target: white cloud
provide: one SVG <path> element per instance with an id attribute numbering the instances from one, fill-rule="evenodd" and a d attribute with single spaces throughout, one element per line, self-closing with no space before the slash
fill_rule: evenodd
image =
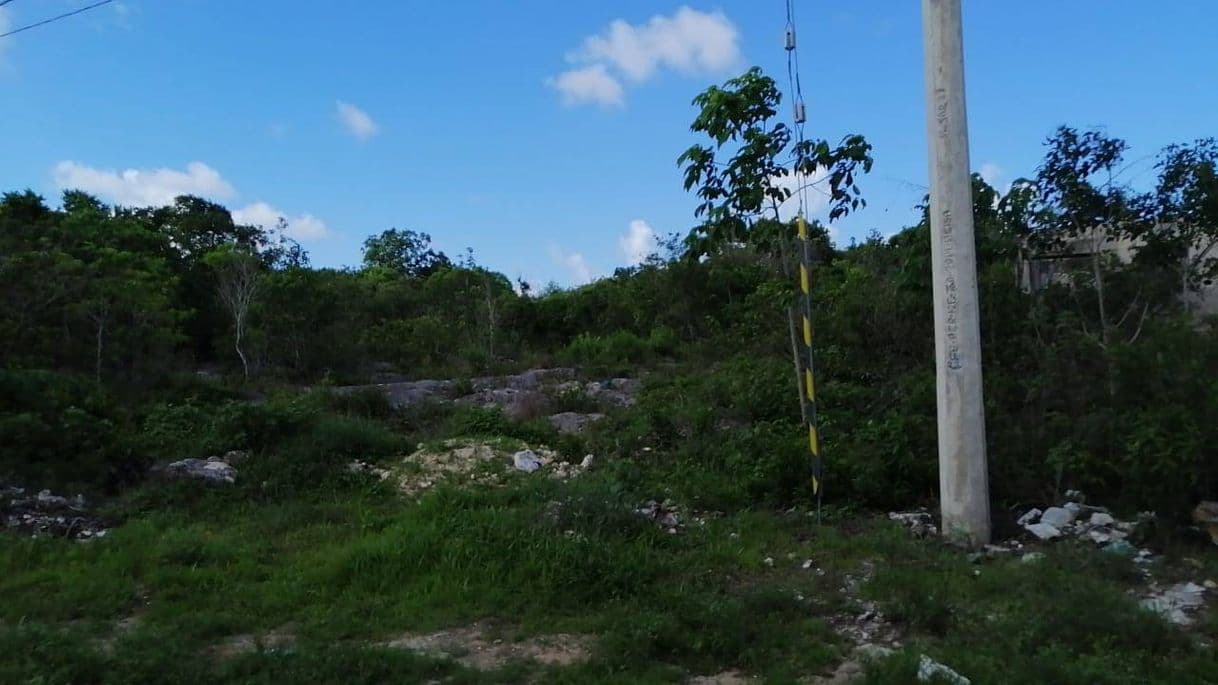
<path id="1" fill-rule="evenodd" d="M 603 64 L 596 64 L 586 67 L 565 71 L 557 76 L 546 80 L 547 84 L 561 93 L 563 104 L 573 105 L 589 102 L 607 106 L 621 106 L 623 102 L 623 88 L 620 82 L 609 73 Z"/>
<path id="2" fill-rule="evenodd" d="M 577 252 L 569 254 L 553 244 L 550 248 L 550 255 L 554 262 L 566 268 L 577 283 L 582 284 L 590 283 L 593 279 L 591 268 L 582 254 Z"/>
<path id="3" fill-rule="evenodd" d="M 265 229 L 272 229 L 277 227 L 280 217 L 287 222 L 285 234 L 295 239 L 303 241 L 320 239 L 328 236 L 328 230 L 324 222 L 311 214 L 293 216 L 264 202 L 257 202 L 232 211 L 231 215 L 236 224 L 259 226 Z"/>
<path id="4" fill-rule="evenodd" d="M 591 102 L 620 104 L 623 96 L 621 82 L 609 73 L 610 69 L 637 84 L 654 77 L 662 68 L 690 75 L 722 72 L 737 65 L 741 60 L 738 28 L 721 12 L 702 12 L 683 5 L 671 16 L 655 15 L 644 24 L 633 25 L 621 19 L 613 20 L 603 33 L 585 38 L 580 48 L 567 56 L 569 62 L 590 66 L 568 71 L 547 81 L 563 93 L 565 102 Z M 565 80 L 573 89 L 577 84 L 588 90 L 595 86 L 601 97 L 577 97 L 561 85 Z"/>
<path id="5" fill-rule="evenodd" d="M 805 217 L 814 218 L 828 208 L 829 203 L 828 170 L 819 167 L 811 177 L 797 177 L 792 174 L 773 179 L 774 186 L 785 188 L 792 193 L 788 199 L 779 205 L 778 211 L 780 220 L 788 221 L 796 217 L 799 211 L 799 190 L 803 189 L 805 202 L 804 211 Z"/>
<path id="6" fill-rule="evenodd" d="M 657 237 L 655 232 L 649 224 L 643 220 L 637 219 L 631 221 L 627 230 L 619 239 L 619 247 L 628 264 L 635 265 L 642 263 L 647 257 L 655 251 L 657 244 Z"/>
<path id="7" fill-rule="evenodd" d="M 53 172 L 56 185 L 61 189 L 78 189 L 104 198 L 116 204 L 128 206 L 160 206 L 171 204 L 176 197 L 182 195 L 194 195 L 228 200 L 236 195 L 234 188 L 214 169 L 201 162 L 190 162 L 183 171 L 168 168 L 111 170 L 94 168 L 69 160 L 58 162 Z"/>
<path id="8" fill-rule="evenodd" d="M 379 133 L 379 127 L 373 119 L 364 111 L 355 105 L 341 101 L 336 101 L 337 115 L 341 123 L 352 136 L 361 141 L 367 141 Z"/>
<path id="9" fill-rule="evenodd" d="M 982 164 L 978 172 L 986 183 L 997 188 L 1000 180 L 1003 176 L 1003 169 L 995 163 L 987 162 Z"/>
<path id="10" fill-rule="evenodd" d="M 189 163 L 184 171 L 168 168 L 111 170 L 99 169 L 68 160 L 59 162 L 53 169 L 54 182 L 60 190 L 76 189 L 86 192 L 118 205 L 140 207 L 170 205 L 179 195 L 192 195 L 219 201 L 235 199 L 239 193 L 217 170 L 199 161 Z M 234 221 L 239 224 L 256 225 L 269 229 L 275 228 L 281 216 L 287 221 L 287 235 L 302 241 L 324 238 L 329 234 L 326 224 L 320 219 L 308 213 L 292 215 L 265 202 L 257 201 L 230 212 Z"/>
<path id="11" fill-rule="evenodd" d="M 691 74 L 723 71 L 740 61 L 737 29 L 722 12 L 703 13 L 683 5 L 672 17 L 654 16 L 646 24 L 635 26 L 619 19 L 612 22 L 604 34 L 586 38 L 581 49 L 571 57 L 574 61 L 608 63 L 635 81 L 643 81 L 654 75 L 658 68 L 665 67 Z"/>

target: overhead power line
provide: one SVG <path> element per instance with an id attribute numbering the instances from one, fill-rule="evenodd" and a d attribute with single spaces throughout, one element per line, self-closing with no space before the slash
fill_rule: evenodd
<path id="1" fill-rule="evenodd" d="M 55 22 L 113 2 L 113 0 L 103 0 L 60 15 L 43 20 L 0 34 L 0 38 L 8 37 L 21 32 Z M 1 0 L 0 7 L 13 1 L 11 0 Z"/>

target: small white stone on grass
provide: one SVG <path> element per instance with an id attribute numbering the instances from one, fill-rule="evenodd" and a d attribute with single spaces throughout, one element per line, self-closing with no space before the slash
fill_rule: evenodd
<path id="1" fill-rule="evenodd" d="M 1095 526 L 1111 526 L 1116 523 L 1115 519 L 1109 514 L 1102 512 L 1097 512 L 1092 514 L 1089 520 L 1090 525 Z"/>
<path id="2" fill-rule="evenodd" d="M 971 680 L 965 677 L 943 664 L 937 662 L 926 655 L 921 655 L 917 676 L 919 681 L 930 682 L 936 679 L 956 685 L 971 685 Z"/>
<path id="3" fill-rule="evenodd" d="M 527 473 L 531 473 L 541 468 L 541 464 L 536 454 L 531 450 L 525 450 L 516 452 L 513 456 L 513 464 L 516 469 Z"/>

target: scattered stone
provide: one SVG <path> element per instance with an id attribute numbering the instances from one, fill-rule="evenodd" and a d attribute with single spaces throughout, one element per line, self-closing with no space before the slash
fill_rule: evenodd
<path id="1" fill-rule="evenodd" d="M 947 666 L 935 661 L 923 653 L 920 660 L 917 676 L 920 682 L 930 682 L 939 679 L 953 685 L 971 685 L 971 681 Z"/>
<path id="2" fill-rule="evenodd" d="M 1044 559 L 1044 554 L 1040 552 L 1032 552 L 1024 554 L 1021 558 L 1021 563 L 1025 564 L 1038 562 Z"/>
<path id="3" fill-rule="evenodd" d="M 211 484 L 234 484 L 238 474 L 235 468 L 218 457 L 213 457 L 206 459 L 186 459 L 164 465 L 157 470 L 166 477 L 175 480 L 196 480 Z"/>
<path id="4" fill-rule="evenodd" d="M 1049 525 L 1059 530 L 1073 523 L 1077 514 L 1063 507 L 1050 507 L 1044 511 L 1040 518 L 1040 523 Z"/>
<path id="5" fill-rule="evenodd" d="M 1025 529 L 1041 540 L 1051 540 L 1061 536 L 1061 531 L 1056 527 L 1048 523 L 1041 522 L 1035 524 L 1024 526 Z"/>
<path id="6" fill-rule="evenodd" d="M 924 510 L 908 512 L 889 512 L 888 518 L 901 524 L 907 528 L 911 534 L 918 538 L 930 537 L 938 535 L 938 529 L 931 514 Z"/>
<path id="7" fill-rule="evenodd" d="M 1017 525 L 1024 526 L 1030 525 L 1039 521 L 1043 511 L 1037 508 L 1033 508 L 1025 513 L 1017 519 Z"/>
<path id="8" fill-rule="evenodd" d="M 36 501 L 39 506 L 45 509 L 51 509 L 66 508 L 68 505 L 68 499 L 61 496 L 54 495 L 48 490 L 43 489 L 36 497 Z"/>
<path id="9" fill-rule="evenodd" d="M 384 481 L 392 477 L 393 473 L 389 470 L 361 460 L 354 460 L 347 466 L 347 470 L 352 473 L 370 475 Z"/>
<path id="10" fill-rule="evenodd" d="M 1193 624 L 1193 619 L 1190 614 L 1194 613 L 1204 605 L 1206 588 L 1191 582 L 1177 584 L 1163 591 L 1152 591 L 1151 595 L 1142 600 L 1141 604 L 1144 608 L 1156 612 L 1171 623 L 1182 626 L 1187 626 Z"/>
<path id="11" fill-rule="evenodd" d="M 247 451 L 239 450 L 230 450 L 221 457 L 221 460 L 228 464 L 235 466 L 247 460 L 250 456 Z"/>
<path id="12" fill-rule="evenodd" d="M 1208 579 L 1203 582 L 1203 586 L 1208 590 L 1213 590 L 1218 589 L 1218 582 Z"/>
<path id="13" fill-rule="evenodd" d="M 613 407 L 628 407 L 636 404 L 635 396 L 641 389 L 641 383 L 638 379 L 624 378 L 616 378 L 606 381 L 585 383 L 584 391 L 587 396 L 605 405 Z"/>
<path id="14" fill-rule="evenodd" d="M 562 412 L 548 417 L 550 423 L 560 434 L 579 434 L 584 432 L 593 424 L 605 418 L 605 414 L 593 413 Z"/>
<path id="15" fill-rule="evenodd" d="M 771 557 L 767 556 L 763 561 L 764 565 L 768 567 L 773 567 L 774 565 L 774 559 Z"/>
<path id="16" fill-rule="evenodd" d="M 531 473 L 541 468 L 541 464 L 536 454 L 531 449 L 527 449 L 514 453 L 513 458 L 513 464 L 516 469 L 527 473 Z"/>
<path id="17" fill-rule="evenodd" d="M 37 495 L 26 497 L 24 488 L 0 485 L 0 522 L 4 527 L 35 537 L 66 537 L 85 542 L 106 536 L 106 524 L 99 518 L 90 514 L 84 497 L 79 494 L 71 498 L 56 495 L 47 490 L 40 491 Z"/>
<path id="18" fill-rule="evenodd" d="M 813 559 L 806 559 L 801 565 L 802 570 L 806 570 L 811 569 L 813 565 Z"/>
<path id="19" fill-rule="evenodd" d="M 1204 526 L 1209 534 L 1213 543 L 1218 545 L 1218 502 L 1212 501 L 1202 501 L 1193 509 L 1192 516 L 1193 521 L 1199 525 Z"/>
<path id="20" fill-rule="evenodd" d="M 559 461 L 553 461 L 549 462 L 551 477 L 564 481 L 569 480 L 581 474 L 590 468 L 594 460 L 594 455 L 588 454 L 583 458 L 579 464 L 573 464 L 569 462 Z"/>
<path id="21" fill-rule="evenodd" d="M 1089 520 L 1089 524 L 1094 527 L 1099 526 L 1113 526 L 1116 522 L 1115 518 L 1109 514 L 1104 512 L 1097 512 L 1092 514 Z"/>
<path id="22" fill-rule="evenodd" d="M 653 522 L 671 534 L 675 534 L 684 527 L 681 516 L 677 510 L 676 505 L 670 500 L 666 500 L 662 503 L 655 500 L 649 500 L 636 510 L 635 513 Z"/>

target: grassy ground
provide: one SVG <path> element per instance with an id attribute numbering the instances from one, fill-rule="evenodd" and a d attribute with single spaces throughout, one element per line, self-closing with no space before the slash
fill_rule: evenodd
<path id="1" fill-rule="evenodd" d="M 1218 680 L 1218 657 L 1200 642 L 1218 637 L 1218 622 L 1207 619 L 1188 633 L 1139 608 L 1133 593 L 1143 582 L 1130 560 L 1067 544 L 1046 548 L 1043 561 L 1025 564 L 1015 557 L 972 563 L 966 554 L 908 536 L 905 530 L 872 515 L 831 508 L 821 524 L 804 508 L 730 508 L 717 512 L 682 512 L 685 526 L 675 535 L 632 513 L 644 499 L 688 495 L 690 466 L 651 453 L 643 465 L 607 462 L 569 483 L 512 473 L 503 487 L 437 487 L 414 502 L 372 478 L 342 474 L 338 463 L 307 468 L 291 462 L 317 453 L 300 446 L 326 443 L 307 434 L 281 455 L 244 468 L 240 486 L 227 489 L 153 485 L 127 495 L 110 513 L 126 522 L 93 543 L 0 537 L 0 683 L 417 682 L 663 683 L 734 670 L 779 684 L 831 672 L 853 647 L 837 628 L 874 602 L 902 643 L 892 657 L 867 665 L 866 683 L 911 683 L 922 653 L 949 665 L 979 683 L 1200 683 Z M 509 661 L 496 670 L 475 670 L 450 660 L 384 646 L 398 637 L 477 623 L 506 643 L 554 633 L 588 636 L 588 659 L 564 666 Z M 1195 562 L 1163 561 L 1155 572 L 1161 577 L 1218 578 L 1218 555 L 1201 547 L 1185 551 Z M 388 464 L 418 432 L 399 420 L 389 432 L 410 432 L 399 441 L 378 433 L 372 440 Z M 330 433 L 387 430 L 331 416 Z M 222 647 L 238 636 L 248 636 L 253 647 L 224 656 Z M 286 487 L 283 472 L 312 487 Z M 292 635 L 291 644 L 274 643 L 274 635 Z"/>

